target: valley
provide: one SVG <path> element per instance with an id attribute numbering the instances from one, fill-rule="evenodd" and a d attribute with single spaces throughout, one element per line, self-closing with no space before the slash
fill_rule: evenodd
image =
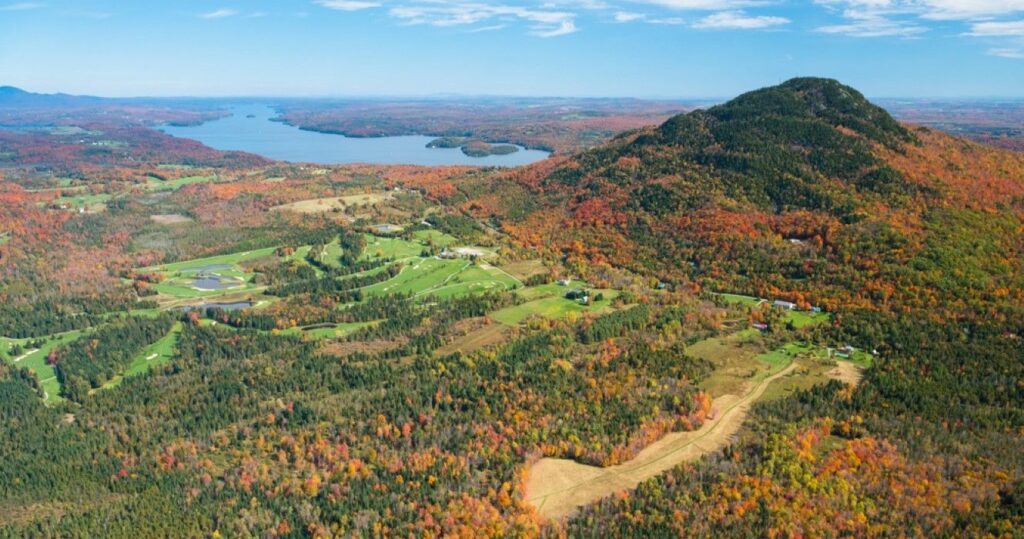
<path id="1" fill-rule="evenodd" d="M 372 145 L 413 132 L 459 139 L 444 143 L 461 158 L 466 141 L 511 142 L 556 153 L 520 166 L 415 165 L 403 160 L 294 156 L 176 138 L 194 128 L 284 148 L 236 125 L 267 121 L 267 110 L 231 115 L 205 101 L 104 103 L 70 108 L 34 108 L 5 113 L 26 128 L 0 130 L 0 529 L 0 537 L 162 536 L 313 537 L 1011 536 L 1021 525 L 1024 280 L 1024 156 L 895 120 L 856 90 L 831 79 L 801 78 L 746 93 L 714 107 L 672 115 L 646 102 L 483 99 L 452 104 L 434 109 L 421 101 L 287 101 L 274 128 Z M 510 120 L 525 106 L 536 127 Z"/>

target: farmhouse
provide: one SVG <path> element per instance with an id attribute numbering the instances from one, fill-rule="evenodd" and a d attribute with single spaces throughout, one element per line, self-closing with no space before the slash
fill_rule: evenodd
<path id="1" fill-rule="evenodd" d="M 843 346 L 836 349 L 836 357 L 845 359 L 849 359 L 855 350 L 855 348 L 848 345 Z"/>
<path id="2" fill-rule="evenodd" d="M 796 309 L 797 305 L 795 303 L 781 300 L 776 300 L 773 302 L 773 306 L 781 308 L 787 310 L 792 310 Z"/>

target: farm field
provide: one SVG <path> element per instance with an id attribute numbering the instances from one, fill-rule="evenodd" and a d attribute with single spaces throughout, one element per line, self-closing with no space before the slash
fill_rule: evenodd
<path id="1" fill-rule="evenodd" d="M 618 291 L 611 289 L 595 289 L 591 291 L 595 296 L 599 293 L 605 296 L 600 300 L 592 300 L 591 305 L 582 305 L 575 300 L 565 299 L 564 294 L 572 288 L 585 288 L 584 283 L 575 281 L 568 286 L 562 286 L 553 283 L 517 290 L 517 294 L 524 299 L 525 303 L 496 311 L 491 316 L 495 320 L 509 326 L 517 326 L 531 316 L 552 319 L 562 319 L 569 313 L 591 313 L 600 314 L 613 310 L 612 301 L 620 295 Z"/>
<path id="2" fill-rule="evenodd" d="M 747 305 L 756 305 L 764 301 L 763 299 L 750 296 L 726 293 L 718 293 L 717 296 L 728 303 L 735 303 Z"/>
<path id="3" fill-rule="evenodd" d="M 377 322 L 352 322 L 354 323 L 321 324 L 316 327 L 297 327 L 289 328 L 280 332 L 282 334 L 287 334 L 304 335 L 318 339 L 343 337 L 359 329 L 375 324 Z"/>
<path id="4" fill-rule="evenodd" d="M 106 210 L 108 202 L 115 198 L 126 195 L 127 191 L 118 193 L 85 193 L 86 186 L 80 186 L 53 188 L 37 191 L 37 192 L 61 190 L 61 196 L 56 198 L 47 204 L 74 210 L 80 210 L 87 213 L 94 213 Z M 140 185 L 142 190 L 150 192 L 173 191 L 190 184 L 214 182 L 219 179 L 216 175 L 208 176 L 189 176 L 167 180 L 161 180 L 151 176 L 146 177 L 146 183 Z"/>
<path id="5" fill-rule="evenodd" d="M 218 181 L 218 176 L 214 175 L 206 176 L 188 176 L 166 180 L 162 180 L 151 176 L 147 177 L 147 183 L 143 185 L 147 191 L 163 191 L 176 190 L 187 185 L 199 183 L 209 183 Z"/>
<path id="6" fill-rule="evenodd" d="M 179 214 L 158 214 L 149 216 L 151 220 L 159 224 L 167 225 L 171 225 L 189 223 L 193 221 L 193 219 L 185 215 Z"/>
<path id="7" fill-rule="evenodd" d="M 513 330 L 510 326 L 499 323 L 492 323 L 488 325 L 486 324 L 471 330 L 464 335 L 458 337 L 453 341 L 440 348 L 435 351 L 435 356 L 440 357 L 457 352 L 469 353 L 482 348 L 500 343 L 509 337 Z"/>
<path id="8" fill-rule="evenodd" d="M 51 204 L 73 210 L 81 210 L 90 213 L 92 213 L 106 210 L 106 203 L 115 196 L 109 193 L 99 193 L 97 194 L 81 194 L 63 195 L 53 200 Z"/>
<path id="9" fill-rule="evenodd" d="M 812 326 L 828 321 L 830 317 L 829 313 L 820 312 L 816 313 L 812 312 L 794 310 L 790 310 L 785 312 L 785 318 L 786 322 L 791 322 L 795 328 L 800 329 L 805 327 Z"/>
<path id="10" fill-rule="evenodd" d="M 298 201 L 273 207 L 272 211 L 292 211 L 300 213 L 319 213 L 343 210 L 348 207 L 373 205 L 393 198 L 390 193 L 375 192 L 371 193 L 354 194 L 335 197 L 317 198 Z"/>
<path id="11" fill-rule="evenodd" d="M 520 280 L 524 280 L 532 276 L 546 273 L 548 271 L 542 260 L 538 259 L 519 261 L 502 265 L 502 269 Z"/>

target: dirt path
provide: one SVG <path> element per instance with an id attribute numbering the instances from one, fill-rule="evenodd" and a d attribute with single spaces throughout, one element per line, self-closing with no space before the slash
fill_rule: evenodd
<path id="1" fill-rule="evenodd" d="M 568 515 L 581 506 L 591 503 L 616 492 L 633 488 L 642 481 L 659 474 L 683 462 L 695 460 L 708 453 L 724 447 L 739 430 L 751 405 L 760 397 L 771 382 L 790 373 L 797 366 L 792 363 L 781 371 L 757 383 L 742 396 L 724 395 L 713 400 L 712 417 L 699 430 L 671 433 L 645 448 L 633 459 L 621 464 L 605 468 L 586 465 L 565 459 L 543 458 L 530 467 L 527 473 L 526 500 L 537 507 L 540 514 L 547 518 L 558 519 Z"/>
<path id="2" fill-rule="evenodd" d="M 22 360 L 38 351 L 38 349 L 31 349 L 16 358 L 13 359 L 14 362 L 19 362 Z"/>

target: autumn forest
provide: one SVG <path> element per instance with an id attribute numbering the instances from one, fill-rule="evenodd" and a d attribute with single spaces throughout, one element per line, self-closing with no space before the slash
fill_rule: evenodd
<path id="1" fill-rule="evenodd" d="M 232 115 L 223 102 L 198 100 L 109 100 L 0 91 L 0 537 L 1020 537 L 1024 520 L 1024 153 L 972 116 L 948 130 L 937 107 L 901 108 L 899 118 L 835 79 L 797 78 L 713 105 L 606 99 L 468 102 L 439 106 L 431 100 L 279 101 L 274 120 L 297 128 L 355 138 L 425 135 L 544 149 L 552 156 L 518 167 L 290 163 L 168 135 L 160 126 L 202 124 Z"/>

